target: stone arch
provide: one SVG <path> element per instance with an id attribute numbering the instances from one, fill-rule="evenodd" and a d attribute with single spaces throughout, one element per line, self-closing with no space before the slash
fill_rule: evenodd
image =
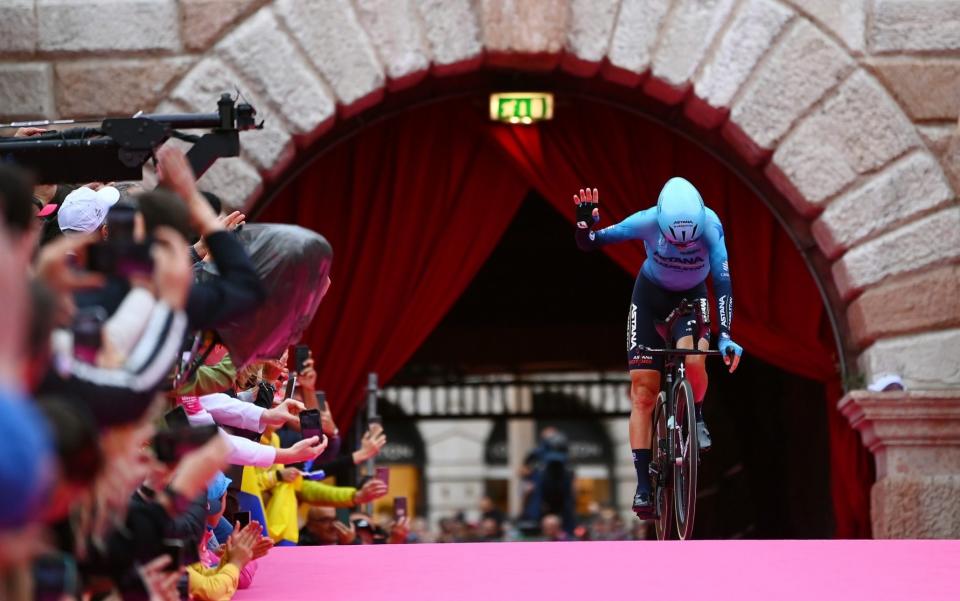
<path id="1" fill-rule="evenodd" d="M 960 67 L 942 57 L 960 58 L 960 39 L 950 24 L 960 13 L 956 3 L 879 0 L 837 3 L 826 0 L 418 0 L 93 0 L 80 4 L 56 0 L 14 0 L 0 32 L 0 110 L 9 117 L 86 116 L 146 109 L 209 110 L 211 99 L 224 90 L 241 90 L 267 118 L 266 130 L 246 136 L 242 158 L 219 162 L 204 178 L 207 185 L 249 205 L 295 160 L 335 125 L 430 76 L 444 77 L 489 67 L 526 72 L 558 72 L 619 83 L 683 114 L 691 124 L 724 140 L 728 152 L 759 168 L 791 206 L 792 217 L 808 223 L 837 297 L 830 303 L 837 314 L 846 314 L 848 346 L 860 350 L 859 363 L 867 378 L 882 371 L 902 371 L 911 386 L 936 389 L 960 387 L 960 371 L 947 360 L 960 341 L 960 215 L 955 190 L 960 181 L 960 138 L 933 117 L 955 119 L 960 103 L 930 101 L 931 95 L 960 96 L 960 89 L 930 90 L 930 80 L 960 80 Z M 908 83 L 911 70 L 928 73 L 919 93 Z M 905 62 L 919 51 L 941 57 Z"/>
<path id="2" fill-rule="evenodd" d="M 960 81 L 960 36 L 956 34 L 960 5 L 948 0 L 596 0 L 92 0 L 80 4 L 58 0 L 10 0 L 0 32 L 0 111 L 10 117 L 91 115 L 147 109 L 160 97 L 159 109 L 207 110 L 219 92 L 240 88 L 267 118 L 267 128 L 246 138 L 242 158 L 219 162 L 203 179 L 227 197 L 253 202 L 293 161 L 340 122 L 427 78 L 462 74 L 485 66 L 527 72 L 563 72 L 584 78 L 595 77 L 637 90 L 676 110 L 707 134 L 721 136 L 730 151 L 760 170 L 813 233 L 815 253 L 827 264 L 837 296 L 831 307 L 848 318 L 848 337 L 866 378 L 891 370 L 903 374 L 908 386 L 956 398 L 960 383 L 960 212 L 955 193 L 960 183 L 960 137 L 954 134 L 960 91 L 951 81 Z"/>
<path id="3" fill-rule="evenodd" d="M 584 78 L 597 75 L 625 86 L 636 87 L 663 104 L 676 106 L 697 126 L 716 131 L 748 163 L 759 166 L 800 217 L 810 222 L 819 253 L 832 264 L 832 277 L 841 303 L 846 303 L 852 341 L 861 350 L 860 365 L 867 377 L 886 370 L 904 372 L 910 385 L 935 388 L 960 384 L 960 375 L 934 358 L 960 340 L 960 332 L 943 327 L 958 324 L 960 311 L 915 311 L 917 304 L 897 292 L 906 287 L 933 291 L 933 283 L 958 275 L 954 263 L 960 256 L 960 214 L 952 186 L 915 127 L 847 39 L 789 5 L 777 1 L 549 0 L 542 2 L 345 0 L 317 3 L 277 0 L 265 3 L 216 42 L 171 89 L 165 108 L 202 110 L 216 93 L 239 86 L 268 119 L 268 129 L 248 137 L 242 160 L 223 162 L 206 177 L 248 202 L 289 165 L 295 154 L 323 136 L 335 123 L 379 103 L 387 93 L 413 86 L 428 75 L 452 75 L 486 66 L 543 72 L 558 69 Z M 904 358 L 923 350 L 915 364 Z"/>

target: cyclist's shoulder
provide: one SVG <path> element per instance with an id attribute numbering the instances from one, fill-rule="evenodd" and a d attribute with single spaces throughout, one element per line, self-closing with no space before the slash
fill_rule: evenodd
<path id="1" fill-rule="evenodd" d="M 643 230 L 652 228 L 656 229 L 657 219 L 656 207 L 654 207 L 643 209 L 634 213 L 625 219 L 623 223 L 635 229 L 639 229 Z"/>
<path id="2" fill-rule="evenodd" d="M 640 219 L 646 221 L 651 221 L 655 222 L 657 215 L 657 210 L 656 206 L 652 206 L 638 211 L 634 213 L 631 217 L 632 218 Z"/>
<path id="3" fill-rule="evenodd" d="M 706 224 L 717 224 L 722 226 L 722 222 L 716 212 L 710 208 L 705 206 L 704 208 L 705 210 Z"/>
<path id="4" fill-rule="evenodd" d="M 723 225 L 717 213 L 708 207 L 705 207 L 705 231 L 706 229 L 708 239 L 715 242 L 723 238 L 724 236 L 724 230 Z"/>

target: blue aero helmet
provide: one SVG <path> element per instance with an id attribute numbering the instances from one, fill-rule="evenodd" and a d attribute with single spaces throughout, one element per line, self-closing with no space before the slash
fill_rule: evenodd
<path id="1" fill-rule="evenodd" d="M 695 187 L 686 179 L 679 177 L 674 177 L 667 181 L 660 193 L 657 205 L 657 219 L 660 230 L 665 239 L 671 244 L 682 247 L 687 246 L 698 239 L 704 233 L 705 225 L 705 208 L 703 199 Z"/>

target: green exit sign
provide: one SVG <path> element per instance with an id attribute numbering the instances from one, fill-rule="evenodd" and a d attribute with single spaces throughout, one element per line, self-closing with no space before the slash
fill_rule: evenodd
<path id="1" fill-rule="evenodd" d="M 490 95 L 490 116 L 491 120 L 515 124 L 529 124 L 539 121 L 553 119 L 553 94 L 540 92 L 512 92 L 510 93 L 495 93 Z"/>

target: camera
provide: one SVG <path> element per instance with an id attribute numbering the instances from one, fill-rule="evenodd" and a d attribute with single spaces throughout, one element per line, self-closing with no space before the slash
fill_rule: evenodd
<path id="1" fill-rule="evenodd" d="M 274 386 L 268 382 L 262 381 L 258 384 L 256 397 L 254 401 L 255 405 L 264 409 L 271 409 L 273 406 L 276 390 Z"/>

